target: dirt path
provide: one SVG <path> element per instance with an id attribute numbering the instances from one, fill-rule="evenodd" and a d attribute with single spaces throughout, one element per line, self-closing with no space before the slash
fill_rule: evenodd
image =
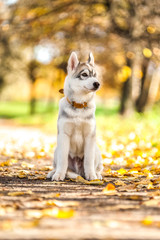
<path id="1" fill-rule="evenodd" d="M 51 160 L 55 143 L 55 136 L 49 136 L 42 133 L 38 130 L 4 126 L 0 128 L 0 151 L 1 155 L 0 162 L 0 239 L 6 240 L 11 239 L 115 239 L 160 239 L 160 194 L 158 182 L 160 178 L 159 173 L 153 174 L 152 180 L 140 174 L 138 178 L 133 175 L 120 176 L 106 171 L 103 185 L 84 184 L 80 182 L 65 181 L 56 183 L 46 180 L 45 177 L 51 166 Z M 115 185 L 115 190 L 103 193 L 103 190 L 108 183 Z"/>

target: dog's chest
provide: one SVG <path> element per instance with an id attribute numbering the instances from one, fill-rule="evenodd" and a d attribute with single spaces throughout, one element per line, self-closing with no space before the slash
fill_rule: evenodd
<path id="1" fill-rule="evenodd" d="M 84 144 L 85 138 L 92 130 L 92 124 L 85 121 L 81 121 L 77 119 L 71 122 L 66 122 L 64 125 L 64 131 L 70 138 L 70 152 L 74 155 L 80 156 L 84 151 Z"/>

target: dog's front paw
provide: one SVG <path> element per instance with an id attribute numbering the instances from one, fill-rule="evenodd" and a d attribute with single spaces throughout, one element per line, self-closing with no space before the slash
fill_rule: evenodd
<path id="1" fill-rule="evenodd" d="M 56 172 L 52 174 L 54 175 L 51 176 L 51 180 L 54 181 L 63 181 L 65 178 L 65 174 L 60 172 Z"/>
<path id="2" fill-rule="evenodd" d="M 100 173 L 96 173 L 97 177 L 97 179 L 102 180 L 102 175 Z"/>
<path id="3" fill-rule="evenodd" d="M 97 177 L 95 173 L 89 172 L 84 174 L 86 175 L 85 176 L 86 180 L 90 180 L 88 181 L 93 180 L 97 179 Z"/>
<path id="4" fill-rule="evenodd" d="M 51 179 L 55 172 L 55 169 L 51 171 L 47 174 L 47 179 Z"/>

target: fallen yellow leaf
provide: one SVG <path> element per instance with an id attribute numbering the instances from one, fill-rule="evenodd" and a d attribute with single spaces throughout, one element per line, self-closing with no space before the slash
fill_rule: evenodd
<path id="1" fill-rule="evenodd" d="M 115 185 L 111 184 L 113 183 L 108 183 L 106 187 L 104 188 L 108 191 L 112 191 L 115 190 Z"/>
<path id="2" fill-rule="evenodd" d="M 89 184 L 89 181 L 85 180 L 83 177 L 79 176 L 76 177 L 76 182 L 84 183 L 85 184 Z"/>
<path id="3" fill-rule="evenodd" d="M 24 222 L 20 224 L 20 227 L 25 228 L 33 228 L 39 225 L 39 219 L 34 219 L 36 220 Z"/>
<path id="4" fill-rule="evenodd" d="M 21 178 L 26 178 L 29 174 L 30 172 L 27 170 L 20 170 L 18 173 L 18 177 Z"/>
<path id="5" fill-rule="evenodd" d="M 152 216 L 148 216 L 144 218 L 141 222 L 142 224 L 147 225 L 147 226 L 152 225 L 153 221 L 153 220 Z"/>
<path id="6" fill-rule="evenodd" d="M 147 179 L 152 179 L 154 177 L 150 171 L 147 175 Z"/>
<path id="7" fill-rule="evenodd" d="M 72 209 L 59 209 L 55 207 L 54 208 L 50 208 L 42 210 L 42 212 L 43 216 L 48 217 L 63 218 L 63 219 L 68 218 L 70 218 L 74 216 L 75 215 L 75 211 Z"/>
<path id="8" fill-rule="evenodd" d="M 131 170 L 130 168 L 129 173 L 134 174 L 138 174 L 138 170 L 134 168 L 132 169 Z"/>
<path id="9" fill-rule="evenodd" d="M 75 213 L 76 212 L 72 209 L 67 210 L 59 209 L 58 213 L 55 215 L 55 217 L 60 218 L 69 218 L 74 217 Z"/>
<path id="10" fill-rule="evenodd" d="M 4 220 L 6 221 L 1 221 L 0 228 L 0 229 L 5 230 L 11 230 L 13 227 L 12 221 L 10 220 Z"/>
<path id="11" fill-rule="evenodd" d="M 6 213 L 5 208 L 0 206 L 0 216 L 4 216 Z"/>
<path id="12" fill-rule="evenodd" d="M 74 216 L 75 215 L 75 211 L 72 209 L 60 209 L 56 207 L 52 207 L 54 208 L 48 208 L 41 210 L 37 210 L 33 209 L 31 210 L 27 210 L 25 211 L 25 215 L 30 218 L 34 218 L 39 219 L 45 217 L 63 218 L 65 219 L 66 218 L 70 218 Z"/>
<path id="13" fill-rule="evenodd" d="M 22 168 L 24 168 L 33 169 L 35 166 L 36 165 L 28 163 L 24 161 L 21 163 Z"/>
<path id="14" fill-rule="evenodd" d="M 105 173 L 111 173 L 111 169 L 107 169 L 106 171 L 105 169 Z"/>
<path id="15" fill-rule="evenodd" d="M 143 54 L 146 58 L 150 58 L 152 55 L 152 51 L 148 48 L 144 48 L 143 50 Z"/>
<path id="16" fill-rule="evenodd" d="M 103 185 L 104 181 L 98 180 L 100 179 L 97 179 L 89 181 L 88 185 L 89 184 L 94 185 Z"/>
<path id="17" fill-rule="evenodd" d="M 0 164 L 1 167 L 8 166 L 10 166 L 18 162 L 18 160 L 16 159 L 10 159 L 1 163 Z"/>
<path id="18" fill-rule="evenodd" d="M 118 173 L 122 175 L 123 175 L 128 172 L 124 169 L 122 168 L 116 171 L 118 172 Z"/>
<path id="19" fill-rule="evenodd" d="M 77 182 L 86 184 L 91 185 L 103 185 L 104 181 L 102 181 L 98 179 L 93 180 L 89 181 L 80 176 L 77 176 L 75 180 Z M 72 180 L 74 181 L 73 178 Z"/>
<path id="20" fill-rule="evenodd" d="M 147 187 L 147 189 L 154 189 L 154 187 L 152 183 L 153 182 L 150 182 Z"/>
<path id="21" fill-rule="evenodd" d="M 56 198 L 60 196 L 60 193 L 50 193 L 46 195 L 43 197 L 50 198 Z"/>
<path id="22" fill-rule="evenodd" d="M 38 170 L 45 171 L 51 171 L 53 168 L 53 166 L 44 166 L 42 167 Z"/>
<path id="23" fill-rule="evenodd" d="M 31 195 L 32 193 L 32 191 L 28 190 L 30 191 L 24 192 L 10 192 L 9 191 L 8 196 L 23 196 L 21 195 L 27 194 Z"/>
<path id="24" fill-rule="evenodd" d="M 45 180 L 46 178 L 46 176 L 42 175 L 41 176 L 37 176 L 35 179 L 41 180 Z"/>
<path id="25" fill-rule="evenodd" d="M 108 183 L 104 189 L 101 191 L 105 194 L 113 194 L 117 192 L 115 187 L 112 183 Z"/>

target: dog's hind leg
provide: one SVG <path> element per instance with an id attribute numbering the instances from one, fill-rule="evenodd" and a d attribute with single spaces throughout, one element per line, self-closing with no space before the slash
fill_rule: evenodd
<path id="1" fill-rule="evenodd" d="M 101 179 L 100 180 L 102 179 L 102 175 L 101 175 L 103 168 L 102 160 L 101 153 L 98 147 L 99 146 L 96 146 L 95 157 L 95 163 L 96 171 L 97 179 Z"/>

